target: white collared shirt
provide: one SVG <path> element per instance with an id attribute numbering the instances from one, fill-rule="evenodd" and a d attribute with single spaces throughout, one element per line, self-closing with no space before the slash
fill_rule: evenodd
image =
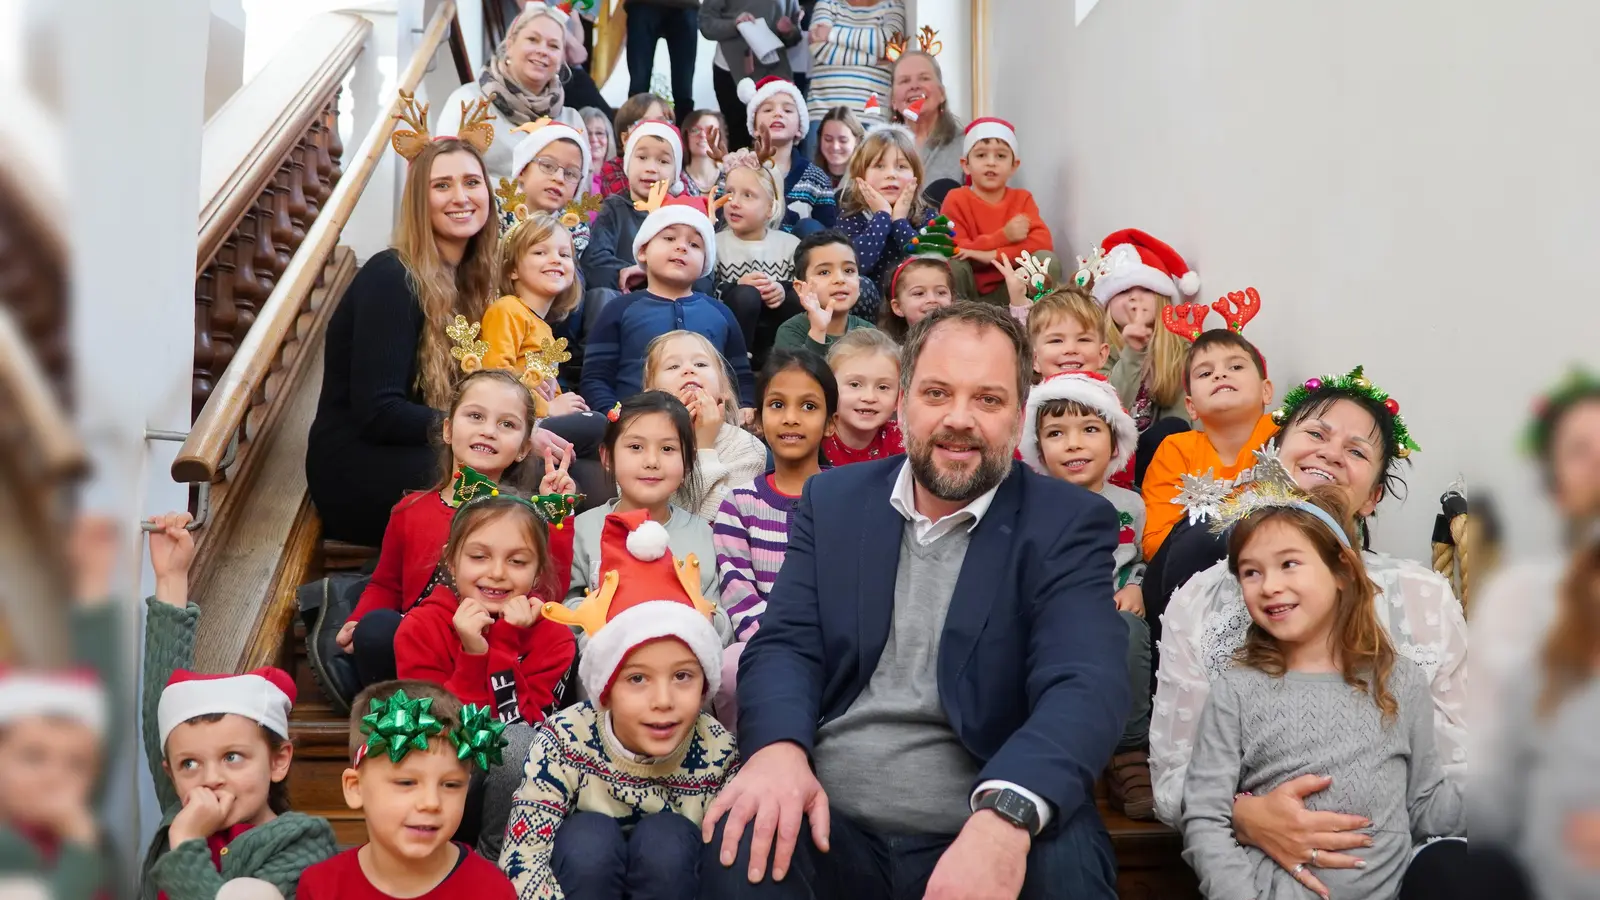
<path id="1" fill-rule="evenodd" d="M 891 494 L 890 502 L 894 509 L 913 525 L 913 536 L 920 546 L 926 546 L 964 526 L 969 533 L 975 529 L 989 509 L 999 489 L 998 484 L 953 513 L 936 520 L 930 519 L 915 508 L 914 481 L 909 460 L 902 464 Z M 1039 813 L 1041 830 L 1050 820 L 1053 812 L 1051 806 L 1044 798 L 1022 786 L 1011 782 L 992 779 L 979 784 L 969 797 L 969 805 L 975 804 L 980 794 L 991 790 L 1010 789 L 1021 795 L 1034 804 Z"/>

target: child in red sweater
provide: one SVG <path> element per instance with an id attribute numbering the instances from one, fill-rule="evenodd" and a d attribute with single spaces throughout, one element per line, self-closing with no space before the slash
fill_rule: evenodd
<path id="1" fill-rule="evenodd" d="M 478 370 L 463 378 L 443 426 L 444 455 L 439 464 L 445 477 L 432 489 L 407 495 L 393 508 L 374 575 L 336 637 L 339 648 L 354 655 L 362 685 L 395 678 L 394 637 L 402 617 L 438 586 L 438 565 L 458 503 L 455 498 L 464 465 L 490 481 L 516 485 L 531 450 L 531 434 L 535 425 L 533 397 L 513 374 L 499 370 Z M 557 595 L 564 596 L 572 555 L 572 529 L 554 527 L 548 531 L 553 570 L 563 578 Z M 576 490 L 567 468 L 570 459 L 555 467 L 547 457 L 540 494 L 570 494 Z"/>
<path id="2" fill-rule="evenodd" d="M 412 681 L 389 681 L 368 687 L 356 698 L 350 718 L 351 765 L 340 777 L 346 805 L 362 813 L 369 842 L 307 868 L 298 880 L 297 900 L 367 900 L 472 898 L 476 900 L 515 900 L 516 892 L 507 876 L 492 863 L 451 839 L 464 818 L 472 768 L 503 764 L 504 729 L 486 709 L 462 704 L 435 685 Z"/>
<path id="3" fill-rule="evenodd" d="M 562 597 L 558 572 L 549 553 L 544 522 L 529 501 L 503 491 L 474 499 L 462 506 L 453 519 L 443 561 L 450 584 L 439 587 L 404 617 L 394 639 L 398 676 L 439 684 L 463 702 L 490 706 L 499 721 L 537 723 L 558 704 L 558 688 L 576 654 L 572 631 L 538 615 L 543 600 Z"/>
<path id="4" fill-rule="evenodd" d="M 1020 166 L 1018 142 L 1011 124 L 998 118 L 979 118 L 966 127 L 961 164 L 969 184 L 949 191 L 939 211 L 955 226 L 957 243 L 960 249 L 952 268 L 956 274 L 958 295 L 1001 305 L 1007 304 L 1005 279 L 994 263 L 999 255 L 1014 261 L 1024 249 L 1047 263 L 1053 282 L 1061 283 L 1060 269 L 1053 253 L 1053 238 L 1030 192 L 1007 184 Z"/>
<path id="5" fill-rule="evenodd" d="M 899 397 L 900 371 L 899 346 L 878 329 L 864 328 L 848 333 L 829 349 L 828 362 L 835 375 L 839 390 L 838 410 L 833 419 L 831 433 L 823 440 L 822 449 L 831 466 L 836 466 L 893 456 L 904 452 L 902 431 L 894 418 Z"/>

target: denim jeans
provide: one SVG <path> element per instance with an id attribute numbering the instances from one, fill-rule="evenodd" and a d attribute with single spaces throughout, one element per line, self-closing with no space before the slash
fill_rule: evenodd
<path id="1" fill-rule="evenodd" d="M 599 813 L 577 812 L 570 814 L 556 832 L 551 863 L 555 878 L 568 900 L 692 900 L 699 894 L 698 876 L 701 854 L 700 828 L 678 813 L 664 812 L 642 817 L 629 834 L 624 834 L 620 821 Z"/>

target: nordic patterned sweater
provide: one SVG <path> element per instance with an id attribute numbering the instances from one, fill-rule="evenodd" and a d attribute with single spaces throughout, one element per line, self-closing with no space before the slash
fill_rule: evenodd
<path id="1" fill-rule="evenodd" d="M 564 894 L 549 865 L 555 836 L 567 816 L 580 811 L 601 813 L 617 820 L 628 831 L 644 816 L 670 810 L 700 825 L 707 807 L 738 768 L 738 754 L 734 736 L 709 715 L 701 714 L 683 744 L 670 756 L 652 760 L 639 758 L 617 743 L 605 712 L 588 701 L 563 710 L 539 726 L 524 765 L 524 779 L 515 794 L 499 866 L 509 876 L 521 900 L 562 900 Z"/>
<path id="2" fill-rule="evenodd" d="M 752 482 L 734 488 L 723 502 L 713 529 L 722 606 L 728 611 L 736 641 L 747 641 L 753 633 L 785 559 L 791 519 L 799 498 L 782 494 L 773 486 L 770 472 L 756 477 Z"/>
<path id="3" fill-rule="evenodd" d="M 1119 522 L 1118 544 L 1113 556 L 1114 568 L 1113 588 L 1118 590 L 1131 584 L 1142 584 L 1146 566 L 1141 556 L 1140 545 L 1146 512 L 1143 498 L 1136 492 L 1107 483 L 1101 490 L 1101 496 L 1110 501 L 1117 511 Z"/>
<path id="4" fill-rule="evenodd" d="M 793 279 L 793 257 L 800 240 L 791 234 L 776 230 L 769 230 L 761 240 L 751 241 L 739 238 L 729 228 L 716 233 L 716 259 L 715 280 L 719 298 L 725 299 L 724 293 L 747 275 L 755 273 L 765 274 L 781 285 L 788 285 Z"/>
<path id="5" fill-rule="evenodd" d="M 168 830 L 182 805 L 170 779 L 162 769 L 164 753 L 156 718 L 161 693 L 174 670 L 193 668 L 195 632 L 201 610 L 192 602 L 182 610 L 150 597 L 147 602 L 142 705 L 144 746 L 164 818 L 153 838 L 142 866 L 141 900 L 154 900 L 161 893 L 169 900 L 212 900 L 226 881 L 247 877 L 268 881 L 293 900 L 301 873 L 310 866 L 338 853 L 332 829 L 326 820 L 291 811 L 241 833 L 228 844 L 218 869 L 207 841 L 195 838 L 169 850 Z"/>
<path id="6" fill-rule="evenodd" d="M 802 219 L 813 219 L 825 228 L 835 227 L 838 209 L 836 203 L 832 179 L 823 169 L 812 162 L 796 146 L 792 152 L 790 169 L 784 183 L 786 211 L 781 227 L 784 232 L 792 232 Z"/>

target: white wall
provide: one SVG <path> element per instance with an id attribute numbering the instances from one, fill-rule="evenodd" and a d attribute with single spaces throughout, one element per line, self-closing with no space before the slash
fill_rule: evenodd
<path id="1" fill-rule="evenodd" d="M 917 33 L 925 26 L 934 28 L 943 47 L 938 59 L 951 109 L 964 121 L 972 119 L 971 38 L 972 0 L 916 0 L 908 6 L 908 48 L 917 48 Z M 991 0 L 991 7 L 1008 6 L 1013 0 Z"/>
<path id="2" fill-rule="evenodd" d="M 1023 183 L 1035 192 L 1061 250 L 1079 254 L 1113 228 L 1140 227 L 1177 245 L 1203 277 L 1205 299 L 1252 284 L 1263 294 L 1264 310 L 1247 333 L 1263 347 L 1280 391 L 1303 378 L 1364 363 L 1372 378 L 1394 394 L 1422 447 L 1408 476 L 1410 500 L 1382 506 L 1375 534 L 1382 547 L 1423 559 L 1439 496 L 1458 475 L 1495 491 L 1516 549 L 1547 541 L 1556 533 L 1515 441 L 1532 398 L 1577 358 L 1594 360 L 1600 317 L 1593 290 L 1600 171 L 1594 164 L 1600 121 L 1588 113 L 1600 66 L 1591 42 L 1600 29 L 1600 10 L 1590 4 L 1356 3 L 1309 4 L 1254 0 L 1186 4 L 1167 0 L 1104 0 L 1075 28 L 1073 4 L 1058 0 L 1007 0 L 994 6 L 996 113 L 1017 122 L 1023 147 Z"/>

